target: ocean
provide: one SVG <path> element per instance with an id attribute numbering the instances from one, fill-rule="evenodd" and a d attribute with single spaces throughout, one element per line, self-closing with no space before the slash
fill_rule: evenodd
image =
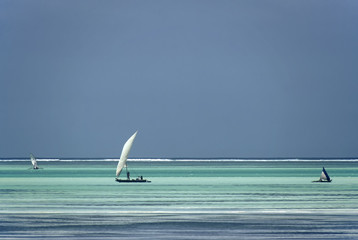
<path id="1" fill-rule="evenodd" d="M 124 239 L 128 240 L 153 239 L 335 239 L 358 239 L 358 159 L 352 159 L 128 159 L 128 166 L 132 177 L 142 176 L 152 183 L 115 183 L 115 171 L 118 159 L 37 159 L 40 169 L 32 170 L 30 159 L 0 159 L 0 239 Z M 319 178 L 323 165 L 333 180 L 331 183 L 311 183 Z M 120 176 L 125 179 L 125 171 Z"/>

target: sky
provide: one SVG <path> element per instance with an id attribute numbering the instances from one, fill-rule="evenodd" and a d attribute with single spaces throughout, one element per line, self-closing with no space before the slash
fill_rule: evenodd
<path id="1" fill-rule="evenodd" d="M 358 27 L 358 0 L 193 0 L 105 0 L 31 0 L 0 0 L 0 158 L 29 156 L 62 158 L 79 157 L 84 158 L 119 157 L 124 143 L 138 129 L 138 133 L 130 154 L 130 158 L 318 158 L 358 157 Z"/>

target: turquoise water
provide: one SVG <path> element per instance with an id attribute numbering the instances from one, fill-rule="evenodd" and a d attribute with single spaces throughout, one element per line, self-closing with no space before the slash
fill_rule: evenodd
<path id="1" fill-rule="evenodd" d="M 150 183 L 118 183 L 114 181 L 117 160 L 98 159 L 94 160 L 54 160 L 38 159 L 40 170 L 29 170 L 30 160 L 3 160 L 0 163 L 0 239 L 200 239 L 358 239 L 358 161 L 354 160 L 226 160 L 222 159 L 198 160 L 128 160 L 132 178 L 141 175 L 153 182 Z M 323 165 L 333 180 L 333 183 L 311 183 L 319 178 Z"/>

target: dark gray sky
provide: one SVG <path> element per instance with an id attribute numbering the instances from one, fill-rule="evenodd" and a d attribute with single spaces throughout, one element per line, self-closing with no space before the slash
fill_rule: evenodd
<path id="1" fill-rule="evenodd" d="M 39 157 L 119 157 L 124 143 L 135 131 L 139 131 L 130 157 L 358 157 L 358 0 L 291 0 L 234 0 L 132 1 L 54 0 L 0 0 L 0 157 L 27 157 L 31 151 Z"/>

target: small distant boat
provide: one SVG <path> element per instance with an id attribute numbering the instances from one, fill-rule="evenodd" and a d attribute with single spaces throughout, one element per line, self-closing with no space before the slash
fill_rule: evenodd
<path id="1" fill-rule="evenodd" d="M 118 182 L 152 182 L 142 178 L 144 177 L 142 176 L 140 176 L 135 179 L 131 179 L 130 177 L 130 173 L 128 170 L 127 161 L 129 153 L 133 144 L 133 142 L 137 134 L 137 130 L 127 141 L 124 145 L 122 151 L 120 159 L 117 166 L 116 172 L 116 176 L 115 180 Z M 127 179 L 120 179 L 118 178 L 124 167 L 125 166 Z"/>
<path id="2" fill-rule="evenodd" d="M 30 154 L 31 162 L 33 166 L 32 168 L 35 169 L 39 169 L 36 158 L 32 155 L 34 154 Z"/>
<path id="3" fill-rule="evenodd" d="M 324 167 L 323 167 L 321 175 L 319 180 L 313 181 L 314 182 L 331 182 L 332 180 L 329 176 Z"/>

